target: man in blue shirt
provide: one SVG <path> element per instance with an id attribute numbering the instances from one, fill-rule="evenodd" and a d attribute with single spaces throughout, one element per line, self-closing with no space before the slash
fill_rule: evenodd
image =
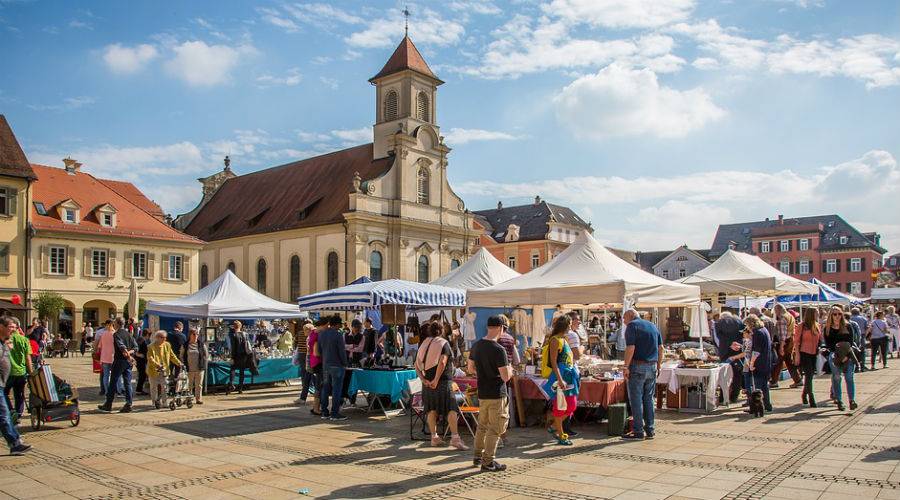
<path id="1" fill-rule="evenodd" d="M 338 420 L 347 420 L 347 417 L 340 413 L 341 404 L 343 399 L 343 381 L 348 361 L 344 336 L 338 329 L 342 323 L 341 317 L 336 315 L 329 318 L 329 327 L 319 333 L 318 342 L 319 355 L 322 360 L 324 382 L 322 386 L 321 405 L 321 414 L 323 419 Z M 332 401 L 330 414 L 328 408 L 329 395 Z"/>
<path id="2" fill-rule="evenodd" d="M 626 326 L 625 335 L 626 346 L 625 355 L 625 375 L 627 382 L 628 395 L 633 419 L 633 431 L 624 435 L 624 439 L 634 440 L 653 439 L 655 435 L 654 429 L 656 380 L 661 364 L 663 351 L 661 334 L 654 324 L 640 318 L 637 310 L 629 309 L 623 313 L 623 322 Z"/>
<path id="3" fill-rule="evenodd" d="M 860 359 L 865 361 L 866 355 L 866 334 L 868 330 L 869 322 L 865 316 L 861 315 L 859 308 L 854 307 L 851 310 L 850 322 L 856 325 L 857 330 L 854 334 L 854 341 L 860 350 Z M 865 362 L 857 363 L 856 371 L 861 372 L 866 371 Z"/>

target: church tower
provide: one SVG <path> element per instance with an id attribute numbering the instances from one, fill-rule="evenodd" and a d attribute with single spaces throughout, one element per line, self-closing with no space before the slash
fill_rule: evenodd
<path id="1" fill-rule="evenodd" d="M 439 136 L 439 128 L 436 124 L 437 94 L 437 87 L 444 83 L 433 73 L 407 34 L 402 40 L 382 69 L 368 81 L 376 87 L 376 117 L 374 129 L 374 158 L 382 158 L 394 150 L 395 140 L 394 136 L 398 133 L 410 135 L 420 126 L 427 125 Z"/>

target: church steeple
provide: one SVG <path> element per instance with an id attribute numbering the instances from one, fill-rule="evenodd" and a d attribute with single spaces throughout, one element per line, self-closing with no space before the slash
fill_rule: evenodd
<path id="1" fill-rule="evenodd" d="M 434 80 L 437 86 L 444 83 L 434 74 L 412 41 L 408 36 L 405 36 L 382 69 L 368 81 L 377 85 L 377 80 L 405 70 L 413 71 Z"/>

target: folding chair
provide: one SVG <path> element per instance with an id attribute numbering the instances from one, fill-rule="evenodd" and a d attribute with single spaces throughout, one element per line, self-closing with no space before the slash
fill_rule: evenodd
<path id="1" fill-rule="evenodd" d="M 417 422 L 421 422 L 422 434 L 427 436 L 429 432 L 426 432 L 427 422 L 422 401 L 422 381 L 418 378 L 407 380 L 407 387 L 410 399 L 409 409 L 410 421 L 410 440 L 429 440 L 423 437 L 418 438 L 414 436 L 414 432 Z"/>
<path id="2" fill-rule="evenodd" d="M 467 428 L 474 439 L 475 435 L 474 428 L 477 428 L 477 424 L 479 413 L 479 408 L 472 399 L 468 394 L 458 390 L 458 394 L 461 394 L 465 400 L 465 405 L 458 406 L 458 413 L 460 418 Z"/>

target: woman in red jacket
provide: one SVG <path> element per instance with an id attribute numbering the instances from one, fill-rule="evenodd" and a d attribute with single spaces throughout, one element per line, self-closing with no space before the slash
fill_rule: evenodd
<path id="1" fill-rule="evenodd" d="M 813 381 L 815 374 L 819 347 L 822 342 L 822 332 L 818 320 L 818 311 L 814 308 L 809 308 L 804 311 L 803 321 L 795 327 L 793 338 L 793 356 L 795 365 L 800 366 L 804 379 L 802 397 L 802 404 L 808 404 L 813 408 L 817 407 L 813 391 Z"/>

